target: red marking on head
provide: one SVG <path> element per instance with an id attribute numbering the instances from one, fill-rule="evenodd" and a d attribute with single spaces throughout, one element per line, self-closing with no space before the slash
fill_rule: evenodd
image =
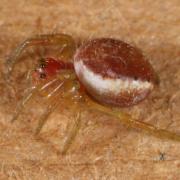
<path id="1" fill-rule="evenodd" d="M 53 58 L 46 58 L 42 64 L 40 64 L 40 66 L 36 69 L 32 75 L 34 77 L 35 81 L 39 81 L 40 79 L 45 80 L 54 76 L 58 74 L 57 73 L 61 70 L 73 69 L 74 68 L 72 63 L 70 62 L 65 62 L 61 60 L 57 60 Z"/>
<path id="2" fill-rule="evenodd" d="M 45 65 L 43 69 L 43 70 L 46 75 L 46 77 L 53 76 L 57 74 L 57 72 L 61 70 L 62 69 L 64 69 L 65 65 L 66 64 L 62 61 L 58 61 L 52 58 L 47 58 L 45 61 Z"/>

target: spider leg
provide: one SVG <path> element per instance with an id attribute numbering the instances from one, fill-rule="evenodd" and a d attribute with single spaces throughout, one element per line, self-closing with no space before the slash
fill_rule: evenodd
<path id="1" fill-rule="evenodd" d="M 47 46 L 53 46 L 57 45 L 61 47 L 62 49 L 61 56 L 66 59 L 67 58 L 71 58 L 74 53 L 75 49 L 75 43 L 71 36 L 63 34 L 45 34 L 41 35 L 38 35 L 27 39 L 18 46 L 15 50 L 10 56 L 7 60 L 7 71 L 8 69 L 7 76 L 7 80 L 8 78 L 13 70 L 13 69 L 15 65 L 18 61 L 20 56 L 25 49 L 32 46 L 40 46 L 38 45 Z"/>
<path id="2" fill-rule="evenodd" d="M 133 119 L 130 115 L 120 111 L 110 108 L 103 106 L 93 101 L 88 98 L 87 99 L 89 108 L 92 109 L 94 109 L 100 111 L 116 118 L 122 123 L 127 126 L 133 128 L 142 130 L 147 133 L 157 137 L 160 138 L 173 140 L 178 141 L 180 141 L 180 135 L 177 134 L 164 129 L 160 129 L 148 123 L 140 121 L 136 119 Z"/>
<path id="3" fill-rule="evenodd" d="M 23 113 L 24 109 L 25 109 L 25 105 L 32 99 L 32 97 L 38 94 L 40 90 L 44 90 L 57 81 L 57 79 L 52 79 L 54 80 L 50 80 L 49 82 L 42 86 L 41 87 L 37 86 L 33 86 L 33 87 L 28 89 L 25 93 L 22 99 L 18 104 L 14 114 L 11 120 L 12 123 L 17 120 L 20 114 Z"/>
<path id="4" fill-rule="evenodd" d="M 39 120 L 38 125 L 35 131 L 35 135 L 38 135 L 40 132 L 42 128 L 45 124 L 48 118 L 55 110 L 61 102 L 60 100 L 56 100 L 60 97 L 58 95 L 62 93 L 63 92 L 59 91 L 62 87 L 64 83 L 65 82 L 61 82 L 52 92 L 46 95 L 46 99 L 48 100 L 51 99 L 50 100 L 49 102 L 50 104 L 44 111 Z M 55 93 L 58 92 L 58 93 L 56 96 Z M 54 98 L 52 99 L 49 98 Z M 44 90 L 43 88 L 42 90 Z"/>
<path id="5" fill-rule="evenodd" d="M 72 74 L 68 72 L 66 74 L 65 72 L 62 74 L 68 78 L 61 84 L 54 89 L 51 93 L 46 95 L 47 100 L 49 100 L 50 105 L 47 107 L 43 114 L 42 114 L 37 127 L 35 133 L 37 136 L 39 134 L 42 128 L 45 124 L 48 118 L 54 110 L 58 107 L 61 102 L 61 99 L 69 99 L 68 102 L 72 100 L 71 108 L 73 112 L 74 116 L 73 117 L 74 121 L 71 126 L 67 136 L 65 139 L 63 147 L 61 153 L 65 155 L 71 145 L 77 134 L 80 127 L 81 117 L 81 112 L 76 100 L 73 99 L 74 96 L 78 94 L 75 93 L 78 92 L 79 88 L 75 79 L 74 74 Z M 67 74 L 68 75 L 70 76 L 67 77 Z M 62 78 L 60 77 L 59 77 L 60 79 Z"/>
<path id="6" fill-rule="evenodd" d="M 23 111 L 25 107 L 25 106 L 29 101 L 32 97 L 33 96 L 37 93 L 37 88 L 35 87 L 36 88 L 32 88 L 28 90 L 18 104 L 16 110 L 15 109 L 15 114 L 13 116 L 11 120 L 12 124 L 15 120 L 17 120 L 19 116 Z"/>
<path id="7" fill-rule="evenodd" d="M 74 121 L 69 131 L 68 130 L 68 135 L 66 137 L 64 141 L 64 144 L 61 151 L 62 155 L 66 154 L 71 145 L 75 138 L 79 130 L 81 121 L 81 113 L 80 111 L 78 112 L 74 112 L 75 116 Z M 62 101 L 57 101 L 57 98 L 54 97 L 55 102 L 47 107 L 43 114 L 42 115 L 40 119 L 37 127 L 35 131 L 35 135 L 38 135 L 40 132 L 42 128 L 45 124 L 49 116 L 51 115 L 61 102 Z M 64 98 L 66 97 L 65 95 Z"/>
<path id="8" fill-rule="evenodd" d="M 45 124 L 48 118 L 52 113 L 53 111 L 54 113 L 54 111 L 60 103 L 56 102 L 56 103 L 49 105 L 45 110 L 41 116 L 39 120 L 38 125 L 35 131 L 35 135 L 38 135 L 40 132 L 42 128 Z"/>
<path id="9" fill-rule="evenodd" d="M 63 145 L 61 153 L 62 153 L 62 155 L 66 154 L 71 145 L 75 138 L 80 128 L 81 120 L 81 111 L 77 112 L 76 113 L 73 124 L 70 130 L 69 131 L 69 132 L 64 141 L 64 145 Z"/>
<path id="10" fill-rule="evenodd" d="M 61 99 L 66 97 L 71 96 L 71 91 L 70 93 L 69 89 L 72 89 L 75 85 L 73 81 L 70 81 L 75 79 L 74 73 L 72 73 L 68 71 L 62 71 L 59 75 L 57 79 L 58 80 L 60 80 L 60 83 L 49 93 L 44 96 L 50 105 L 47 107 L 41 116 L 37 127 L 35 131 L 36 136 L 38 134 L 39 134 L 42 128 L 46 122 L 48 118 L 51 114 L 58 106 L 61 102 Z M 52 84 L 52 82 L 48 82 L 50 83 L 47 83 L 43 86 L 40 89 L 40 93 L 41 93 L 46 90 L 45 89 Z M 64 88 L 63 90 L 61 89 Z M 70 83 L 71 82 L 73 83 Z"/>

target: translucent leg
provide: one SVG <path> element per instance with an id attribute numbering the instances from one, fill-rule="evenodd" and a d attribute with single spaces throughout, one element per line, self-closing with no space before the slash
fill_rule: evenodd
<path id="1" fill-rule="evenodd" d="M 61 102 L 61 99 L 66 98 L 68 98 L 68 96 L 71 96 L 71 92 L 65 92 L 61 91 L 61 89 L 64 85 L 67 82 L 65 81 L 64 81 L 60 83 L 59 84 L 58 86 L 54 88 L 54 90 L 50 92 L 51 93 L 45 95 L 45 97 L 49 104 L 50 104 L 45 110 L 41 116 L 37 127 L 35 133 L 36 135 L 39 134 L 42 128 L 45 124 L 48 118 L 51 114 L 58 106 Z M 40 92 L 40 94 L 42 90 L 43 92 L 45 87 L 46 89 L 46 85 L 41 88 Z"/>
<path id="2" fill-rule="evenodd" d="M 32 98 L 34 96 L 39 93 L 39 90 L 44 90 L 57 81 L 57 79 L 54 79 L 46 83 L 46 85 L 33 87 L 28 90 L 24 95 L 22 99 L 18 104 L 16 109 L 15 114 L 14 114 L 12 119 L 11 122 L 13 122 L 18 119 L 19 115 L 23 113 L 24 110 L 26 105 Z"/>
<path id="3" fill-rule="evenodd" d="M 65 82 L 61 82 L 53 91 L 54 92 L 52 92 L 46 96 L 47 100 L 50 98 L 52 99 L 49 100 L 49 104 L 50 104 L 45 110 L 41 116 L 39 120 L 38 125 L 35 131 L 36 136 L 38 134 L 39 134 L 42 128 L 45 124 L 48 118 L 55 110 L 61 102 L 60 98 L 56 98 L 60 96 L 57 96 L 63 92 L 59 91 L 63 85 L 64 83 Z M 58 92 L 58 93 L 56 96 L 55 93 Z"/>
<path id="4" fill-rule="evenodd" d="M 180 141 L 180 135 L 177 134 L 164 129 L 160 129 L 150 124 L 134 119 L 129 115 L 123 112 L 118 111 L 101 105 L 93 101 L 88 98 L 87 99 L 88 105 L 90 109 L 92 109 L 100 111 L 109 115 L 115 117 L 122 123 L 129 127 L 130 127 L 134 128 L 139 129 L 150 134 L 160 138 L 170 139 L 171 140 Z"/>
<path id="5" fill-rule="evenodd" d="M 80 128 L 81 120 L 81 112 L 79 110 L 79 112 L 75 114 L 77 114 L 74 120 L 72 128 L 69 130 L 69 133 L 66 138 L 64 142 L 64 145 L 63 145 L 61 153 L 63 154 L 63 155 L 67 153 L 67 152 L 74 140 Z"/>
<path id="6" fill-rule="evenodd" d="M 67 96 L 71 96 L 71 92 L 68 91 L 68 89 L 72 89 L 74 86 L 74 84 L 72 80 L 75 78 L 73 73 L 66 71 L 68 72 L 63 72 L 63 73 L 59 75 L 59 77 L 52 79 L 43 84 L 38 85 L 31 88 L 27 91 L 26 92 L 23 97 L 18 104 L 14 115 L 11 121 L 12 122 L 13 122 L 18 119 L 19 115 L 23 112 L 25 108 L 27 103 L 32 99 L 34 95 L 42 95 L 46 100 L 49 104 L 49 105 L 40 119 L 39 124 L 36 131 L 36 134 L 38 134 L 45 123 L 50 114 L 53 112 L 61 101 L 56 100 L 59 99 L 59 98 L 61 94 L 61 98 L 66 98 Z M 48 93 L 46 93 L 47 89 L 52 86 L 54 86 L 55 83 L 57 85 Z M 63 86 L 65 84 L 66 84 L 66 88 L 65 92 L 64 92 L 60 90 Z M 27 75 L 27 79 L 27 80 L 31 80 L 28 77 L 30 75 Z M 65 79 L 64 77 L 65 75 Z"/>
<path id="7" fill-rule="evenodd" d="M 69 74 L 69 77 L 63 82 L 62 86 L 57 87 L 49 94 L 48 94 L 45 96 L 49 102 L 50 105 L 47 108 L 42 115 L 39 121 L 37 128 L 35 132 L 36 135 L 39 134 L 42 128 L 45 124 L 48 118 L 55 109 L 62 103 L 61 100 L 62 98 L 64 102 L 65 101 L 68 100 L 68 104 L 71 104 L 71 109 L 74 113 L 75 115 L 74 122 L 71 127 L 69 131 L 69 133 L 66 138 L 64 144 L 62 148 L 62 154 L 65 154 L 68 150 L 73 141 L 77 134 L 80 126 L 80 121 L 81 119 L 80 114 L 81 114 L 79 109 L 81 109 L 77 104 L 77 102 L 74 102 L 73 98 L 77 91 L 79 87 L 77 86 L 76 81 L 73 81 L 74 77 L 72 74 Z M 63 87 L 63 89 L 60 88 Z M 72 102 L 73 104 L 70 103 Z M 77 112 L 78 110 L 78 114 Z"/>
<path id="8" fill-rule="evenodd" d="M 22 99 L 18 104 L 14 115 L 13 114 L 13 119 L 12 117 L 11 122 L 13 122 L 18 119 L 19 115 L 24 111 L 25 106 L 27 103 L 32 97 L 34 95 L 37 93 L 37 88 L 32 88 L 28 91 L 27 91 Z"/>
<path id="9" fill-rule="evenodd" d="M 49 116 L 53 113 L 60 103 L 60 101 L 57 101 L 57 102 L 48 106 L 45 110 L 41 116 L 39 120 L 38 125 L 35 131 L 35 135 L 38 135 L 45 124 Z"/>
<path id="10" fill-rule="evenodd" d="M 62 48 L 61 55 L 62 56 L 66 58 L 71 58 L 74 53 L 75 49 L 75 43 L 71 36 L 63 34 L 46 34 L 44 35 L 40 35 L 27 39 L 15 49 L 15 50 L 10 56 L 7 61 L 7 63 L 8 71 L 7 76 L 9 76 L 13 70 L 14 66 L 18 61 L 21 54 L 25 49 L 31 46 L 41 46 L 39 45 L 46 46 L 53 46 L 57 45 L 61 47 Z"/>
<path id="11" fill-rule="evenodd" d="M 73 124 L 71 128 L 68 133 L 67 137 L 65 139 L 64 144 L 61 151 L 62 155 L 66 154 L 68 150 L 73 142 L 79 130 L 81 121 L 81 114 L 82 113 L 78 112 L 75 117 L 74 120 Z M 37 128 L 35 132 L 35 135 L 38 135 L 40 132 L 42 128 L 45 124 L 48 118 L 54 111 L 58 106 L 60 104 L 60 100 L 58 103 L 56 100 L 56 103 L 52 104 L 49 106 L 48 107 L 44 112 L 39 121 Z"/>

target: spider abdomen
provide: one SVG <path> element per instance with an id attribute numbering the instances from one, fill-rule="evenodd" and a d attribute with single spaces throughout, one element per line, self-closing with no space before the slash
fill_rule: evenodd
<path id="1" fill-rule="evenodd" d="M 74 67 L 77 75 L 82 84 L 84 85 L 88 93 L 98 101 L 102 103 L 107 104 L 125 107 L 126 106 L 130 106 L 136 104 L 146 98 L 153 88 L 156 78 L 154 71 L 152 67 L 142 54 L 140 50 L 122 41 L 109 38 L 101 38 L 92 40 L 82 45 L 77 51 L 75 55 L 74 62 Z"/>

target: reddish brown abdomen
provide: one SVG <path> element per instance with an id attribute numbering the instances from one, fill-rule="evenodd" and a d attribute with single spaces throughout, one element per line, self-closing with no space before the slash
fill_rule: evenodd
<path id="1" fill-rule="evenodd" d="M 75 55 L 74 64 L 75 70 L 80 81 L 86 88 L 89 94 L 97 100 L 102 103 L 113 105 L 122 106 L 128 106 L 136 104 L 145 98 L 149 93 L 151 91 L 156 80 L 156 76 L 152 67 L 142 54 L 140 50 L 122 41 L 108 38 L 101 38 L 92 40 L 82 45 L 78 50 Z"/>

